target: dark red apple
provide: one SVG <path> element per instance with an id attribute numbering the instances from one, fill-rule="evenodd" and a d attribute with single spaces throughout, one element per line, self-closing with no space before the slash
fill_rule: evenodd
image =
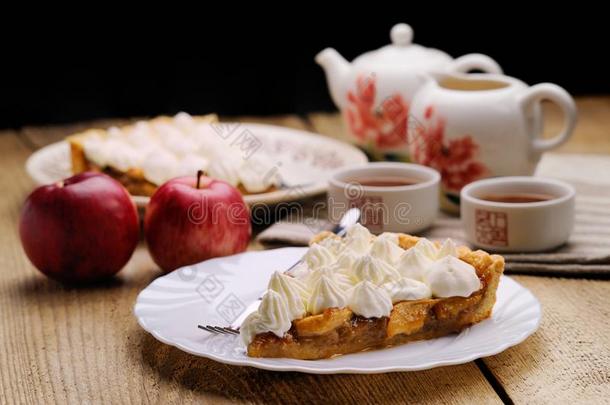
<path id="1" fill-rule="evenodd" d="M 91 282 L 111 277 L 125 265 L 131 256 L 139 240 L 139 222 L 136 208 L 127 191 L 119 182 L 102 173 L 86 172 L 54 184 L 38 187 L 28 197 L 22 210 L 19 228 L 22 245 L 28 257 L 35 267 L 48 276 L 59 281 L 75 283 Z"/>
<path id="2" fill-rule="evenodd" d="M 200 172 L 197 177 L 193 176 L 181 177 L 169 181 L 161 186 L 152 197 L 146 209 L 144 224 L 145 235 L 149 250 L 156 264 L 162 269 L 167 272 L 183 266 L 196 263 L 210 258 L 234 254 L 245 250 L 251 237 L 251 227 L 249 210 L 243 200 L 241 193 L 234 187 L 223 181 L 208 178 Z"/>

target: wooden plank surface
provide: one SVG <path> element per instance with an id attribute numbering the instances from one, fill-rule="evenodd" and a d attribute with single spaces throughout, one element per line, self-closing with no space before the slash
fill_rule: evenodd
<path id="1" fill-rule="evenodd" d="M 8 403 L 71 403 L 94 402 L 125 403 L 160 402 L 178 403 L 202 401 L 220 403 L 236 400 L 252 402 L 276 402 L 299 401 L 306 403 L 351 402 L 386 402 L 405 400 L 421 403 L 498 403 L 502 401 L 474 363 L 413 373 L 397 373 L 369 376 L 343 375 L 319 376 L 296 373 L 278 373 L 224 365 L 192 356 L 158 342 L 139 327 L 131 312 L 137 293 L 160 274 L 141 245 L 115 281 L 101 286 L 77 289 L 64 287 L 43 277 L 29 263 L 21 250 L 16 229 L 20 206 L 33 185 L 24 171 L 24 163 L 32 148 L 61 138 L 72 130 L 67 126 L 59 126 L 42 130 L 31 128 L 27 139 L 20 139 L 14 131 L 0 134 L 0 148 L 5 156 L 0 163 L 0 183 L 4 196 L 0 201 L 0 310 L 2 314 L 0 329 L 0 396 Z M 305 127 L 296 117 L 271 119 L 275 123 L 299 127 Z"/>
<path id="2" fill-rule="evenodd" d="M 16 231 L 16 223 L 21 203 L 33 186 L 23 169 L 23 163 L 34 148 L 62 139 L 65 135 L 92 124 L 25 129 L 20 135 L 9 131 L 0 134 L 0 148 L 4 156 L 0 164 L 0 186 L 4 189 L 0 203 L 0 309 L 2 316 L 0 331 L 0 393 L 5 402 L 169 402 L 200 401 L 217 402 L 240 401 L 369 402 L 404 400 L 419 402 L 491 403 L 500 401 L 490 382 L 497 383 L 515 403 L 596 402 L 609 397 L 610 329 L 607 303 L 610 292 L 610 283 L 606 281 L 556 279 L 520 276 L 515 278 L 534 292 L 542 302 L 544 315 L 540 330 L 521 345 L 483 360 L 491 375 L 485 377 L 475 363 L 420 372 L 365 376 L 313 376 L 296 373 L 277 373 L 227 366 L 186 354 L 158 342 L 138 327 L 131 312 L 136 294 L 159 274 L 144 248 L 140 247 L 116 282 L 94 288 L 80 289 L 65 288 L 40 276 L 23 255 Z M 561 150 L 579 152 L 610 152 L 610 98 L 578 99 L 581 118 L 574 137 Z M 267 120 L 249 116 L 246 121 L 268 122 L 298 128 L 311 128 L 335 136 L 343 127 L 337 114 L 311 114 L 308 126 L 296 117 L 275 117 Z M 549 109 L 548 133 L 561 124 Z M 119 124 L 126 121 L 104 120 L 95 125 L 106 126 Z"/>
<path id="3" fill-rule="evenodd" d="M 525 276 L 515 276 L 514 279 L 532 291 L 542 304 L 543 316 L 539 330 L 524 342 L 497 355 L 484 359 L 485 363 L 504 388 L 511 399 L 517 403 L 570 403 L 574 404 L 607 402 L 610 398 L 610 307 L 608 306 L 610 294 L 610 281 L 567 279 Z"/>

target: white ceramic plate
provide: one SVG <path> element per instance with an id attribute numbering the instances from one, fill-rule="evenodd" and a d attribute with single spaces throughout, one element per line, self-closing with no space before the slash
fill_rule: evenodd
<path id="1" fill-rule="evenodd" d="M 258 252 L 248 252 L 228 257 L 214 259 L 180 269 L 157 279 L 138 295 L 134 311 L 140 325 L 160 341 L 192 354 L 212 359 L 224 363 L 280 371 L 295 371 L 324 374 L 337 373 L 375 373 L 420 370 L 441 366 L 465 363 L 481 357 L 493 355 L 521 342 L 537 329 L 541 318 L 540 304 L 531 292 L 506 276 L 502 277 L 492 318 L 470 327 L 461 333 L 427 341 L 412 343 L 392 348 L 346 355 L 330 359 L 313 361 L 289 359 L 248 358 L 238 336 L 213 335 L 197 328 L 197 324 L 226 325 L 236 318 L 244 306 L 256 299 L 266 287 L 269 278 L 273 271 L 287 268 L 302 256 L 307 248 L 284 248 Z"/>
<path id="2" fill-rule="evenodd" d="M 227 136 L 226 142 L 237 142 L 239 134 L 247 133 L 260 142 L 260 148 L 253 152 L 264 150 L 273 157 L 275 166 L 287 188 L 272 192 L 244 196 L 244 200 L 250 205 L 258 203 L 271 204 L 286 201 L 293 201 L 312 196 L 326 191 L 328 178 L 332 171 L 339 168 L 366 163 L 367 159 L 363 152 L 353 146 L 318 134 L 277 126 L 248 123 L 222 123 L 233 130 L 232 135 Z M 26 164 L 26 170 L 37 184 L 49 184 L 71 176 L 71 168 L 68 143 L 63 141 L 42 148 L 31 155 Z M 132 196 L 138 206 L 146 206 L 150 197 Z"/>

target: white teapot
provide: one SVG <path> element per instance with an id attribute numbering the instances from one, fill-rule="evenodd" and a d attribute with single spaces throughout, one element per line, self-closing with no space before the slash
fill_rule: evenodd
<path id="1" fill-rule="evenodd" d="M 413 31 L 408 24 L 397 24 L 392 29 L 390 35 L 392 43 L 377 50 L 364 53 L 349 63 L 334 48 L 327 48 L 316 55 L 315 59 L 324 69 L 332 98 L 344 117 L 346 127 L 352 141 L 367 150 L 373 159 L 384 160 L 408 160 L 407 133 L 407 125 L 411 100 L 420 87 L 432 78 L 431 74 L 439 73 L 465 72 L 476 69 L 489 73 L 502 73 L 500 66 L 490 57 L 480 54 L 468 54 L 454 60 L 447 54 L 439 50 L 424 47 L 412 43 Z"/>

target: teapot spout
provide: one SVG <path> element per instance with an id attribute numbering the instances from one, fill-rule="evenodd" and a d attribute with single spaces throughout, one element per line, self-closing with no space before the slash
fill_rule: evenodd
<path id="1" fill-rule="evenodd" d="M 316 55 L 315 60 L 324 70 L 332 99 L 338 108 L 341 109 L 345 102 L 345 85 L 346 79 L 350 70 L 350 63 L 344 58 L 333 48 L 326 48 Z"/>

